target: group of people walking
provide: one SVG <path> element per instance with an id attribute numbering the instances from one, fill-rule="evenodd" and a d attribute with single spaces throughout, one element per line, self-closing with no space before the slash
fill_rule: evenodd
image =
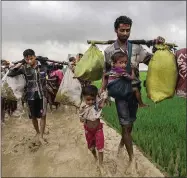
<path id="1" fill-rule="evenodd" d="M 150 60 L 151 60 L 152 54 L 146 51 L 141 45 L 128 43 L 128 39 L 130 35 L 132 27 L 132 19 L 126 16 L 119 16 L 114 23 L 114 30 L 117 36 L 117 40 L 111 45 L 104 50 L 105 62 L 102 81 L 102 87 L 99 89 L 90 82 L 79 79 L 82 86 L 82 102 L 79 111 L 80 121 L 84 123 L 85 135 L 88 147 L 96 160 L 97 158 L 96 148 L 98 152 L 99 165 L 102 167 L 103 162 L 104 140 L 103 123 L 100 121 L 102 109 L 104 107 L 108 97 L 107 90 L 107 86 L 118 79 L 119 77 L 123 76 L 128 80 L 130 80 L 133 88 L 133 94 L 128 97 L 128 99 L 118 98 L 114 98 L 118 115 L 119 122 L 122 129 L 122 137 L 119 144 L 118 153 L 119 155 L 125 145 L 129 158 L 129 164 L 133 163 L 134 159 L 132 140 L 132 133 L 133 125 L 137 118 L 138 107 L 148 107 L 148 105 L 143 103 L 141 96 L 141 82 L 139 78 L 139 64 L 142 63 L 148 65 Z M 29 110 L 29 117 L 32 121 L 33 126 L 36 132 L 36 137 L 41 143 L 45 143 L 48 141 L 44 138 L 45 124 L 46 126 L 47 103 L 49 103 L 51 110 L 53 103 L 57 109 L 60 104 L 55 102 L 55 97 L 64 75 L 65 70 L 63 69 L 63 65 L 45 65 L 38 60 L 34 50 L 28 49 L 23 52 L 24 61 L 15 65 L 7 70 L 9 70 L 8 76 L 13 77 L 17 75 L 23 74 L 26 80 L 25 95 L 24 101 L 25 101 Z M 69 59 L 70 67 L 73 73 L 76 65 L 84 54 L 79 53 L 76 57 L 70 57 Z M 163 37 L 159 37 L 155 39 L 155 44 L 166 42 Z M 40 125 L 37 119 L 40 118 Z"/>

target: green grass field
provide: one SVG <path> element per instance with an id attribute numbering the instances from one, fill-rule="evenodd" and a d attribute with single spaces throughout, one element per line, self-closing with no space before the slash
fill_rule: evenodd
<path id="1" fill-rule="evenodd" d="M 142 96 L 144 102 L 150 104 L 150 108 L 139 109 L 137 119 L 134 125 L 133 132 L 133 139 L 137 146 L 158 166 L 161 171 L 166 172 L 170 176 L 186 176 L 186 114 L 186 100 L 182 98 L 176 97 L 160 102 L 162 103 L 155 104 L 150 100 L 146 96 L 146 92 L 144 87 L 142 85 Z M 111 107 L 105 107 L 103 111 L 106 122 L 117 131 L 120 132 L 120 128 L 114 102 Z M 141 81 L 145 80 L 146 76 L 146 72 L 141 72 Z M 101 83 L 100 81 L 94 83 L 99 87 Z"/>

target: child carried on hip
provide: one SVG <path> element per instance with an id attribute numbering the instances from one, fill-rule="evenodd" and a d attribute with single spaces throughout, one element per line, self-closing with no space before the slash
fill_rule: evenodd
<path id="1" fill-rule="evenodd" d="M 109 76 L 108 83 L 109 84 L 110 84 L 116 80 L 122 77 L 129 81 L 130 80 L 131 80 L 132 86 L 132 91 L 135 92 L 136 97 L 138 101 L 139 105 L 140 108 L 149 106 L 145 104 L 144 104 L 142 100 L 141 94 L 138 87 L 141 83 L 141 81 L 136 77 L 135 72 L 135 66 L 134 68 L 131 64 L 131 73 L 128 73 L 126 70 L 127 65 L 128 61 L 128 57 L 127 53 L 120 51 L 115 53 L 114 53 L 111 58 L 112 60 L 112 67 L 110 71 L 111 72 L 104 74 L 107 76 Z"/>

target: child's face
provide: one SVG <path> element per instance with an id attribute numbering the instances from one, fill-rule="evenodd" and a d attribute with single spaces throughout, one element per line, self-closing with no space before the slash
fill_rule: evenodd
<path id="1" fill-rule="evenodd" d="M 91 96 L 87 95 L 89 96 L 84 96 L 85 103 L 90 106 L 94 105 L 96 101 L 96 97 Z"/>
<path id="2" fill-rule="evenodd" d="M 114 67 L 125 68 L 127 66 L 128 58 L 124 56 L 124 57 L 119 58 L 116 62 L 115 64 L 114 62 Z"/>

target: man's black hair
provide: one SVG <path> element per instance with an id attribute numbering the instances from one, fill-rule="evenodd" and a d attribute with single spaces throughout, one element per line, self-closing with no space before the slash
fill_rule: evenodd
<path id="1" fill-rule="evenodd" d="M 74 58 L 76 57 L 70 57 L 69 60 L 69 62 L 71 62 L 77 59 Z"/>
<path id="2" fill-rule="evenodd" d="M 130 25 L 131 28 L 132 24 L 132 19 L 128 18 L 130 17 L 125 16 L 121 16 L 119 17 L 115 20 L 114 25 L 115 30 L 117 30 L 119 28 L 120 24 L 126 24 Z"/>
<path id="3" fill-rule="evenodd" d="M 31 56 L 35 56 L 35 54 L 34 50 L 30 49 L 26 49 L 23 53 L 23 56 L 26 57 Z"/>
<path id="4" fill-rule="evenodd" d="M 92 85 L 87 85 L 89 86 L 85 86 L 82 90 L 82 96 L 89 96 L 96 97 L 98 93 L 98 88 L 96 86 Z"/>
<path id="5" fill-rule="evenodd" d="M 115 63 L 117 62 L 119 58 L 125 57 L 129 57 L 128 56 L 126 52 L 119 51 L 119 52 L 114 53 L 111 57 L 112 62 Z"/>

